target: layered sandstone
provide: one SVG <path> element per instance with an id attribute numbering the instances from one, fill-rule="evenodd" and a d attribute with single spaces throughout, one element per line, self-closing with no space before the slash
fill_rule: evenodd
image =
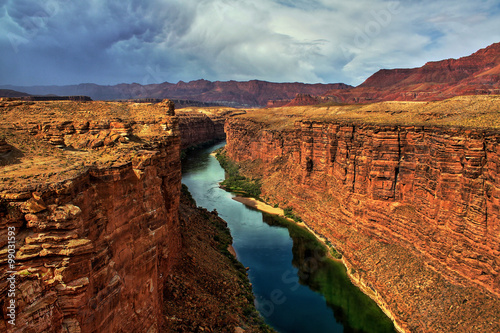
<path id="1" fill-rule="evenodd" d="M 487 115 L 488 111 L 473 109 L 474 97 L 431 104 L 413 104 L 413 110 L 404 104 L 393 103 L 359 107 L 351 114 L 352 108 L 314 108 L 298 110 L 292 108 L 280 114 L 279 110 L 261 111 L 229 119 L 226 125 L 227 141 L 226 150 L 231 158 L 241 163 L 246 174 L 261 179 L 263 196 L 270 202 L 293 208 L 316 233 L 325 237 L 342 253 L 353 279 L 383 307 L 403 332 L 494 332 L 500 330 L 500 180 L 498 173 L 500 162 L 498 120 L 481 129 L 438 125 L 444 118 L 425 116 L 429 108 L 452 123 L 459 111 L 445 108 L 452 103 L 464 114 L 469 114 L 471 123 Z M 493 97 L 486 102 L 492 105 L 491 116 L 497 115 L 499 102 Z M 409 124 L 410 119 L 420 119 L 420 125 Z"/>
<path id="2" fill-rule="evenodd" d="M 213 262 L 190 247 L 201 239 L 186 225 L 191 217 L 209 235 L 217 235 L 210 219 L 192 207 L 180 209 L 181 183 L 179 118 L 174 115 L 173 103 L 166 101 L 156 104 L 85 102 L 32 102 L 4 101 L 0 115 L 2 145 L 14 148 L 2 154 L 2 174 L 0 180 L 0 264 L 2 268 L 0 279 L 0 331 L 16 332 L 159 332 L 171 327 L 188 327 L 192 329 L 220 330 L 224 328 L 232 332 L 237 327 L 251 328 L 260 324 L 255 317 L 248 321 L 239 305 L 248 303 L 248 281 L 245 276 L 237 278 L 237 270 L 232 262 L 234 258 L 221 256 L 218 242 L 205 240 L 205 251 Z M 219 303 L 212 297 L 210 306 L 222 308 L 227 317 L 213 322 L 203 320 L 203 312 L 191 313 L 181 312 L 185 317 L 176 316 L 182 302 L 200 308 L 204 306 L 194 293 L 203 292 L 209 296 L 212 291 L 206 286 L 185 289 L 177 277 L 184 274 L 183 283 L 190 283 L 182 265 L 184 261 L 199 267 L 198 274 L 189 277 L 194 282 L 201 276 L 208 276 L 227 284 L 228 296 Z M 8 231 L 15 232 L 15 265 L 9 266 Z M 15 299 L 15 327 L 8 322 L 10 299 Z M 9 296 L 11 283 L 6 278 L 15 279 L 15 296 Z"/>
<path id="3" fill-rule="evenodd" d="M 214 107 L 212 108 L 185 108 L 178 111 L 180 131 L 181 135 L 181 148 L 184 149 L 198 146 L 198 145 L 225 139 L 224 125 L 226 118 L 232 115 L 237 114 L 242 112 L 232 108 L 224 108 Z"/>

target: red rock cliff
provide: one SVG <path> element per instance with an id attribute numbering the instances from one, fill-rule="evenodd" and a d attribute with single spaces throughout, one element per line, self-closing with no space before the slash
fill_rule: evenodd
<path id="1" fill-rule="evenodd" d="M 194 109 L 184 109 L 177 112 L 179 116 L 179 122 L 181 137 L 181 148 L 184 149 L 213 141 L 223 140 L 225 138 L 224 125 L 226 117 L 231 113 L 234 112 L 233 109 L 226 109 L 212 108 L 210 109 L 196 108 Z"/>
<path id="2" fill-rule="evenodd" d="M 376 299 L 402 330 L 408 332 L 492 332 L 500 330 L 500 151 L 500 133 L 496 130 L 485 130 L 428 126 L 373 125 L 341 121 L 319 121 L 297 120 L 292 127 L 273 125 L 273 118 L 235 117 L 226 122 L 227 143 L 226 150 L 231 158 L 241 163 L 247 175 L 262 178 L 262 193 L 268 201 L 293 208 L 313 230 L 329 239 L 344 256 L 344 260 L 355 280 Z"/>
<path id="3" fill-rule="evenodd" d="M 175 116 L 172 103 L 150 104 L 88 102 L 6 102 L 2 106 L 0 134 L 0 165 L 2 169 L 0 190 L 0 332 L 140 332 L 216 330 L 232 330 L 243 325 L 250 332 L 261 324 L 247 300 L 252 298 L 250 287 L 232 261 L 218 250 L 221 245 L 213 239 L 223 238 L 225 248 L 231 240 L 229 235 L 219 236 L 214 226 L 223 231 L 224 223 L 213 213 L 201 212 L 188 202 L 180 206 L 181 182 L 179 118 Z M 10 268 L 9 257 L 9 231 L 13 231 L 15 238 L 15 262 Z M 10 299 L 15 300 L 15 326 L 8 324 Z M 214 295 L 214 289 L 225 291 L 224 295 Z M 206 312 L 214 314 L 214 318 L 206 318 Z"/>
<path id="4" fill-rule="evenodd" d="M 180 247 L 178 209 L 180 194 L 179 136 L 176 117 L 165 118 L 172 131 L 155 137 L 154 146 L 137 151 L 132 158 L 121 161 L 119 157 L 106 166 L 89 167 L 76 177 L 31 186 L 13 191 L 6 189 L 2 192 L 2 210 L 0 246 L 6 250 L 7 226 L 15 227 L 17 255 L 16 296 L 16 325 L 12 332 L 45 331 L 108 331 L 157 331 L 162 324 L 163 285 L 162 276 L 167 276 Z M 0 284 L 3 302 L 2 311 L 6 314 L 7 271 L 3 270 Z M 134 127 L 136 133 L 149 125 L 145 124 Z M 7 324 L 4 316 L 0 325 L 6 330 Z"/>

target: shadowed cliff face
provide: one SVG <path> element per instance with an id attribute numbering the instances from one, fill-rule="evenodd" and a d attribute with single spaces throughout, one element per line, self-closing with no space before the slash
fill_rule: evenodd
<path id="1" fill-rule="evenodd" d="M 404 331 L 419 332 L 437 331 L 445 332 L 497 331 L 500 327 L 500 269 L 499 154 L 498 145 L 500 138 L 499 131 L 428 126 L 373 125 L 331 120 L 311 121 L 292 116 L 291 126 L 279 122 L 279 116 L 250 115 L 229 119 L 226 124 L 227 142 L 226 150 L 231 158 L 241 163 L 247 175 L 262 178 L 262 194 L 270 202 L 293 208 L 317 233 L 326 236 L 344 256 L 346 265 L 354 270 L 353 278 L 364 290 L 376 290 L 374 297 Z"/>
<path id="2" fill-rule="evenodd" d="M 0 331 L 25 332 L 117 332 L 121 331 L 156 332 L 168 327 L 178 327 L 167 315 L 175 312 L 169 305 L 186 303 L 201 308 L 203 300 L 189 297 L 189 292 L 211 293 L 207 286 L 188 288 L 181 295 L 175 290 L 182 289 L 177 275 L 185 274 L 180 263 L 185 260 L 198 269 L 198 273 L 224 282 L 231 279 L 227 286 L 229 296 L 220 300 L 221 308 L 233 304 L 227 321 L 202 322 L 202 311 L 192 314 L 181 312 L 186 317 L 176 317 L 185 325 L 198 329 L 197 323 L 211 329 L 244 325 L 246 319 L 239 305 L 248 303 L 246 296 L 239 297 L 242 280 L 230 278 L 238 273 L 230 257 L 220 256 L 219 242 L 206 240 L 206 253 L 213 253 L 208 259 L 192 248 L 194 233 L 184 225 L 192 218 L 210 235 L 218 235 L 208 218 L 192 207 L 185 205 L 179 218 L 179 209 L 181 182 L 179 117 L 175 116 L 171 101 L 155 104 L 84 102 L 37 102 L 1 101 L 0 154 L 1 165 L 0 202 Z M 13 267 L 9 267 L 9 230 L 15 235 L 15 252 Z M 15 327 L 8 322 L 10 299 L 15 300 Z M 14 279 L 14 296 L 9 296 L 11 282 L 8 277 Z M 212 307 L 220 306 L 212 298 Z M 184 253 L 192 253 L 187 259 Z M 189 278 L 196 280 L 196 274 Z"/>
<path id="3" fill-rule="evenodd" d="M 179 124 L 181 136 L 181 148 L 184 149 L 197 146 L 198 145 L 214 141 L 223 140 L 225 137 L 224 126 L 225 120 L 229 115 L 241 113 L 242 112 L 232 108 L 215 108 L 187 108 L 179 110 L 177 113 L 180 119 Z"/>

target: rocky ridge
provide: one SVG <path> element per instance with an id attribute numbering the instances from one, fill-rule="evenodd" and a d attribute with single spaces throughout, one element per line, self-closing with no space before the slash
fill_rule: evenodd
<path id="1" fill-rule="evenodd" d="M 424 101 L 441 100 L 460 95 L 483 95 L 500 94 L 500 43 L 495 43 L 468 56 L 457 59 L 448 59 L 440 61 L 430 62 L 419 68 L 409 69 L 383 69 L 372 75 L 367 80 L 357 87 L 341 91 L 336 90 L 325 93 L 324 96 L 335 102 L 346 103 L 369 103 L 381 101 Z"/>
<path id="2" fill-rule="evenodd" d="M 230 157 L 241 164 L 246 176 L 261 179 L 263 196 L 268 202 L 292 208 L 317 234 L 327 238 L 341 254 L 353 280 L 379 303 L 403 332 L 494 332 L 500 330 L 500 238 L 500 186 L 498 173 L 499 163 L 498 100 L 494 97 L 464 97 L 436 103 L 384 103 L 368 106 L 324 108 L 295 108 L 262 110 L 229 119 L 226 124 L 227 144 L 226 149 Z M 465 124 L 482 124 L 481 117 L 490 117 L 497 120 L 486 124 L 483 128 L 451 127 L 461 112 L 471 118 Z M 473 107 L 483 102 L 491 106 L 490 110 Z M 433 110 L 434 117 L 428 117 L 428 110 Z"/>
<path id="3" fill-rule="evenodd" d="M 303 93 L 315 95 L 321 95 L 333 89 L 344 89 L 352 87 L 341 83 L 331 84 L 277 83 L 255 80 L 242 82 L 238 81 L 209 81 L 204 79 L 187 82 L 181 81 L 175 84 L 167 82 L 157 84 L 143 85 L 135 83 L 131 84 L 121 84 L 113 86 L 102 86 L 94 84 L 83 84 L 71 86 L 52 86 L 18 87 L 5 86 L 5 88 L 23 91 L 30 94 L 41 95 L 53 94 L 60 95 L 86 95 L 95 100 L 105 100 L 149 98 L 191 100 L 233 107 L 258 107 L 265 106 L 268 100 L 291 99 L 298 93 Z"/>

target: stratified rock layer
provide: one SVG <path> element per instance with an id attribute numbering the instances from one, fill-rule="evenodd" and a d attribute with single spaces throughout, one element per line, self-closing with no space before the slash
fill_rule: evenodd
<path id="1" fill-rule="evenodd" d="M 263 195 L 268 201 L 292 208 L 317 234 L 325 236 L 342 253 L 353 279 L 385 309 L 403 332 L 495 332 L 500 330 L 500 150 L 500 135 L 498 131 L 429 126 L 370 125 L 345 121 L 320 121 L 298 120 L 291 127 L 278 124 L 277 118 L 249 117 L 230 118 L 226 124 L 227 144 L 226 149 L 230 157 L 241 164 L 246 175 L 261 179 Z"/>
<path id="2" fill-rule="evenodd" d="M 4 153 L 0 181 L 0 331 L 17 332 L 157 332 L 177 328 L 193 331 L 198 330 L 233 332 L 236 327 L 244 327 L 250 333 L 262 323 L 255 314 L 247 277 L 240 272 L 235 257 L 221 255 L 219 233 L 225 225 L 212 213 L 198 211 L 193 205 L 185 204 L 180 208 L 181 181 L 179 117 L 175 116 L 171 101 L 152 104 L 58 101 L 54 102 L 4 101 L 0 115 L 0 129 L 0 147 L 11 147 L 16 151 Z M 8 233 L 14 229 L 16 254 L 14 267 L 9 267 Z M 9 323 L 8 309 L 11 299 L 15 300 L 15 327 Z M 225 286 L 225 297 L 217 298 L 211 287 L 216 284 Z M 220 309 L 215 320 L 205 319 L 208 310 Z M 15 278 L 14 296 L 10 295 L 9 277 Z M 198 278 L 216 283 L 195 285 Z M 205 235 L 195 234 L 194 225 L 205 231 Z M 190 276 L 184 269 L 186 261 L 192 269 Z M 230 240 L 223 244 L 225 253 Z"/>
<path id="3" fill-rule="evenodd" d="M 7 189 L 2 192 L 1 230 L 2 266 L 6 264 L 7 226 L 16 228 L 16 315 L 16 328 L 5 322 L 7 318 L 3 316 L 0 326 L 13 332 L 70 331 L 75 332 L 108 331 L 157 331 L 162 324 L 163 286 L 162 275 L 167 276 L 180 250 L 180 236 L 178 214 L 180 191 L 180 141 L 176 117 L 165 116 L 164 120 L 169 128 L 149 131 L 154 135 L 154 148 L 145 145 L 128 159 L 121 160 L 119 156 L 107 165 L 88 167 L 73 178 L 31 186 L 20 192 L 12 192 Z M 47 127 L 38 134 L 32 130 L 31 135 L 40 135 L 53 145 L 65 145 L 80 127 L 64 121 L 63 126 Z M 125 126 L 112 121 L 96 131 L 139 133 L 149 125 Z M 7 272 L 3 270 L 0 285 L 3 314 L 7 305 Z M 85 139 L 81 147 L 99 148 Z M 84 136 L 93 131 L 92 126 L 87 126 Z"/>
<path id="4" fill-rule="evenodd" d="M 223 140 L 225 138 L 224 125 L 226 117 L 225 112 L 212 112 L 207 114 L 196 111 L 187 112 L 179 111 L 180 119 L 179 123 L 181 134 L 181 145 L 182 149 L 193 147 L 202 144 L 213 141 Z"/>

